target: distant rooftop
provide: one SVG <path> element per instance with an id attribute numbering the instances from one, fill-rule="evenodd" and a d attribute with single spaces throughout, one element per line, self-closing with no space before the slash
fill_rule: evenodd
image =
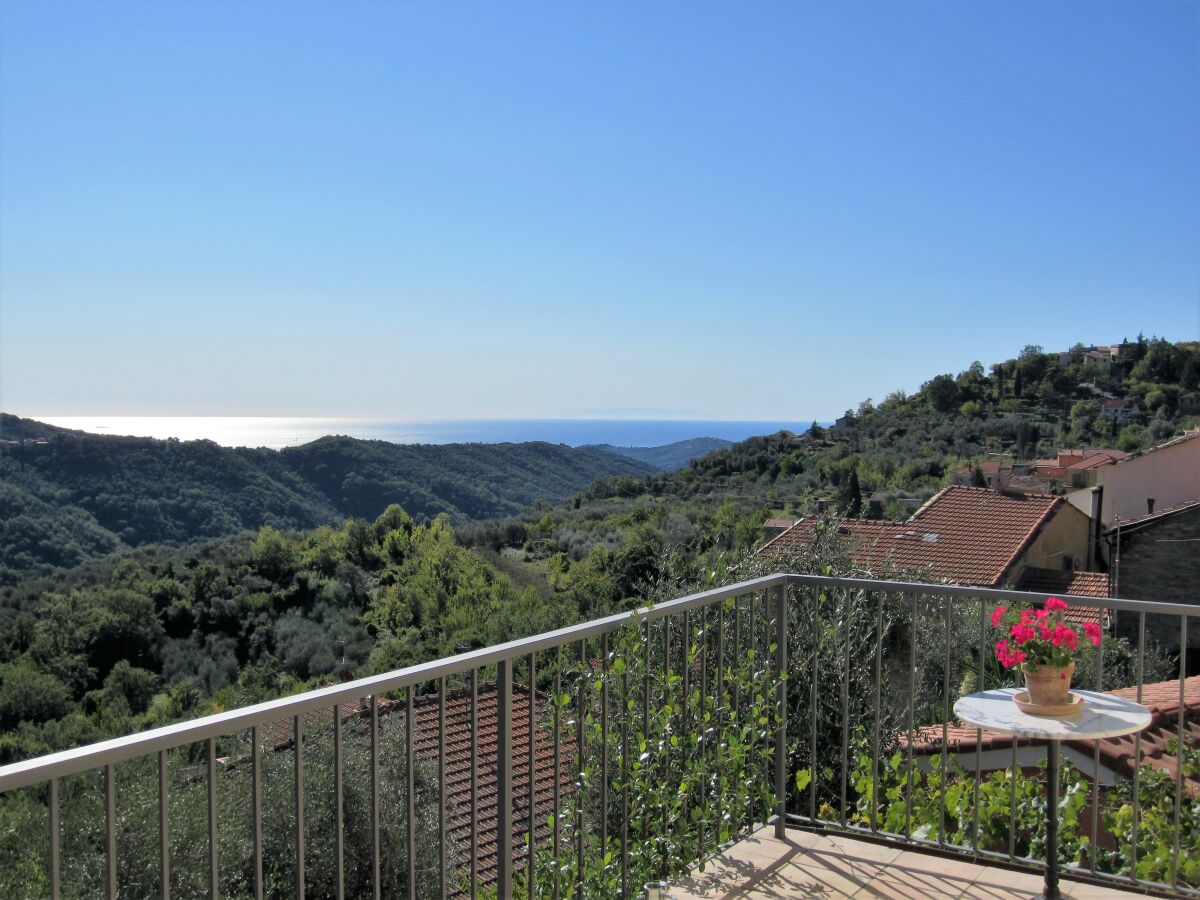
<path id="1" fill-rule="evenodd" d="M 955 583 L 985 586 L 999 586 L 1039 531 L 1065 502 L 1062 498 L 1045 495 L 1005 495 L 989 489 L 954 485 L 941 490 L 904 523 L 844 519 L 827 523 L 813 517 L 803 519 L 765 545 L 758 553 L 769 560 L 806 550 L 821 530 L 827 527 L 852 540 L 854 561 L 876 573 L 890 566 L 915 569 L 928 569 L 934 577 Z"/>

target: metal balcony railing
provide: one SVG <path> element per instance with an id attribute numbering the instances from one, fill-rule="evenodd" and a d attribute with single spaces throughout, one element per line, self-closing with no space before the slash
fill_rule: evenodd
<path id="1" fill-rule="evenodd" d="M 20 862 L 30 896 L 386 896 L 639 896 L 647 875 L 673 878 L 765 820 L 781 835 L 787 826 L 834 829 L 976 859 L 1039 867 L 1037 833 L 1023 833 L 1019 809 L 1031 802 L 1020 779 L 1031 751 L 1011 741 L 1006 839 L 986 770 L 998 768 L 977 732 L 972 750 L 954 743 L 950 708 L 960 692 L 1005 678 L 992 662 L 988 615 L 993 605 L 1038 602 L 1045 597 L 1010 591 L 780 573 L 512 642 L 1 767 L 0 798 L 29 822 Z M 1142 768 L 1132 767 L 1132 828 L 1105 835 L 1103 814 L 1114 790 L 1095 742 L 1086 804 L 1078 808 L 1076 871 L 1105 881 L 1193 892 L 1181 846 L 1197 831 L 1188 765 L 1170 771 L 1170 811 L 1141 809 Z M 1181 760 L 1191 739 L 1186 686 L 1189 605 L 1067 596 L 1072 606 L 1112 610 L 1135 640 L 1116 663 L 1099 650 L 1081 688 L 1133 685 L 1140 700 L 1147 673 L 1168 663 L 1179 690 L 1173 733 Z M 1147 828 L 1156 828 L 1171 857 L 1164 878 L 1145 878 L 1137 856 Z M 1146 636 L 1158 616 L 1178 624 L 1179 647 L 1165 657 Z M 1143 761 L 1139 738 L 1132 759 Z"/>

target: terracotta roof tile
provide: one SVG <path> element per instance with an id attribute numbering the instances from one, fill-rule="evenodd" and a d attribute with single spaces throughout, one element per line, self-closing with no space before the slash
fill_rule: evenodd
<path id="1" fill-rule="evenodd" d="M 496 771 L 498 752 L 497 722 L 498 694 L 494 681 L 478 685 L 476 772 L 477 871 L 481 884 L 495 884 L 499 855 L 497 827 L 498 797 Z M 472 714 L 469 688 L 446 694 L 445 776 L 448 806 L 448 832 L 470 861 L 472 815 L 471 764 Z M 513 850 L 514 859 L 525 856 L 529 818 L 529 739 L 530 692 L 526 686 L 513 685 Z M 555 771 L 552 732 L 539 723 L 550 715 L 548 702 L 536 698 L 534 744 L 535 745 L 534 822 L 538 841 L 550 837 L 547 818 L 553 811 Z M 439 758 L 439 695 L 421 695 L 413 703 L 415 757 L 436 762 Z M 558 777 L 561 797 L 572 791 L 571 764 L 574 742 L 564 736 L 560 739 Z M 290 747 L 294 736 L 291 718 L 262 726 L 268 741 L 277 751 Z M 369 716 L 369 697 L 340 707 L 344 720 Z M 380 717 L 404 714 L 404 701 L 380 700 Z M 306 728 L 328 717 L 328 710 L 305 715 Z"/>
<path id="2" fill-rule="evenodd" d="M 1090 455 L 1066 467 L 1072 470 L 1089 470 L 1112 464 L 1127 457 L 1131 454 L 1117 450 L 1102 450 Z"/>
<path id="3" fill-rule="evenodd" d="M 1111 592 L 1108 573 L 1061 570 L 1029 567 L 1023 572 L 1018 586 L 1019 590 L 1055 596 L 1070 595 L 1108 598 Z M 1091 622 L 1104 625 L 1110 610 L 1071 605 L 1064 616 L 1065 621 L 1081 624 Z"/>
<path id="4" fill-rule="evenodd" d="M 1071 594 L 1075 596 L 1109 596 L 1109 572 L 1077 572 L 1066 569 L 1039 569 L 1031 565 L 1021 575 L 1019 590 L 1030 590 L 1035 594 Z"/>
<path id="5" fill-rule="evenodd" d="M 847 520 L 830 524 L 852 541 L 852 558 L 862 567 L 874 573 L 888 568 L 927 569 L 934 577 L 954 583 L 984 586 L 1002 585 L 1008 571 L 1040 529 L 1066 501 L 1047 495 L 1002 495 L 989 489 L 954 485 L 941 490 L 904 523 Z M 770 560 L 807 549 L 821 524 L 815 519 L 805 519 L 764 546 L 758 553 Z"/>

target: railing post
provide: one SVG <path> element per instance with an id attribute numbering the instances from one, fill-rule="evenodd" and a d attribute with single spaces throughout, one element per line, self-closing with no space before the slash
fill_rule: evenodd
<path id="1" fill-rule="evenodd" d="M 776 638 L 775 671 L 777 682 L 777 724 L 775 738 L 775 778 L 776 810 L 775 837 L 782 840 L 786 835 L 787 761 L 786 757 L 787 731 L 787 642 L 788 638 L 787 621 L 787 587 L 786 583 L 775 588 L 776 612 Z"/>
<path id="2" fill-rule="evenodd" d="M 497 834 L 498 868 L 497 895 L 502 898 L 512 898 L 512 742 L 512 658 L 497 662 L 497 736 L 498 740 L 497 757 Z"/>

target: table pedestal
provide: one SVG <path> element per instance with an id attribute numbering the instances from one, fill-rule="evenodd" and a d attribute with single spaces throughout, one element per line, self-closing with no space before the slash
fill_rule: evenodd
<path id="1" fill-rule="evenodd" d="M 1047 740 L 1047 800 L 1046 823 L 1046 846 L 1045 850 L 1046 862 L 1043 896 L 1046 900 L 1060 900 L 1061 896 L 1058 885 L 1057 813 L 1059 788 L 1058 778 L 1059 772 L 1059 742 L 1055 740 Z"/>

